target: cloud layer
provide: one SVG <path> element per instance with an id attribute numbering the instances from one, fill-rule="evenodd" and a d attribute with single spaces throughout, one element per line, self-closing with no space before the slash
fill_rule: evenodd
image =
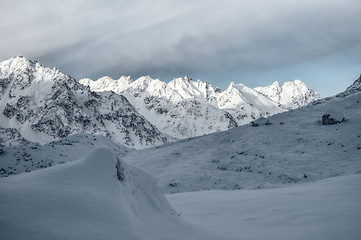
<path id="1" fill-rule="evenodd" d="M 38 60 L 45 65 L 54 66 L 76 78 L 87 77 L 95 78 L 107 75 L 117 78 L 121 75 L 131 75 L 135 77 L 149 75 L 167 80 L 173 77 L 187 74 L 199 77 L 205 77 L 222 86 L 219 77 L 256 79 L 279 69 L 290 69 L 310 63 L 327 62 L 327 58 L 361 67 L 361 58 L 359 52 L 361 48 L 361 32 L 359 31 L 361 19 L 361 2 L 357 0 L 334 1 L 322 0 L 286 1 L 282 0 L 236 1 L 227 0 L 223 1 L 176 1 L 172 0 L 142 1 L 99 1 L 95 0 L 81 1 L 49 1 L 35 0 L 33 1 L 9 1 L 0 3 L 2 11 L 0 15 L 0 30 L 1 34 L 0 55 L 1 61 L 16 55 L 21 55 Z M 218 76 L 216 80 L 210 76 Z"/>

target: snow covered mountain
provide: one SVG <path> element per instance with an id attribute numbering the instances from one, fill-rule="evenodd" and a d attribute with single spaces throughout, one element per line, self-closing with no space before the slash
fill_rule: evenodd
<path id="1" fill-rule="evenodd" d="M 302 108 L 292 110 L 275 115 L 265 119 L 258 119 L 252 124 L 244 125 L 230 130 L 168 144 L 157 147 L 128 153 L 125 159 L 151 174 L 166 193 L 184 192 L 215 189 L 229 190 L 246 188 L 253 189 L 273 187 L 278 187 L 289 184 L 313 181 L 330 177 L 361 172 L 361 110 L 360 105 L 361 99 L 360 78 L 353 85 L 344 92 L 334 97 L 319 100 Z M 322 125 L 322 116 L 327 112 L 332 112 L 332 108 L 343 114 L 345 121 L 334 125 Z"/>
<path id="2" fill-rule="evenodd" d="M 275 102 L 281 105 L 287 109 L 293 109 L 305 106 L 313 101 L 320 99 L 322 97 L 318 93 L 312 90 L 307 88 L 307 87 L 301 80 L 296 80 L 292 82 L 285 82 L 281 87 L 277 81 L 272 84 L 272 85 L 264 87 L 259 87 L 255 88 L 255 90 L 270 98 Z"/>
<path id="3" fill-rule="evenodd" d="M 163 82 L 157 79 L 153 79 L 148 76 L 133 80 L 129 77 L 122 76 L 119 80 L 115 80 L 109 77 L 104 77 L 94 81 L 87 79 L 81 79 L 80 83 L 87 86 L 90 86 L 91 90 L 98 92 L 109 91 L 124 95 L 137 109 L 140 113 L 161 131 L 177 139 L 181 139 L 227 130 L 236 126 L 248 123 L 260 117 L 266 117 L 286 110 L 277 103 L 254 90 L 247 87 L 242 84 L 236 84 L 232 83 L 225 91 L 215 90 L 209 83 L 200 81 L 194 81 L 188 77 L 174 79 L 168 83 Z"/>
<path id="4" fill-rule="evenodd" d="M 29 142 L 46 143 L 75 133 L 84 132 L 104 135 L 118 143 L 137 148 L 161 144 L 167 141 L 167 137 L 141 115 L 128 101 L 125 97 L 111 92 L 98 93 L 92 92 L 86 87 L 80 84 L 74 79 L 62 73 L 56 69 L 49 69 L 36 62 L 27 60 L 23 57 L 15 57 L 0 63 L 0 145 L 14 145 Z"/>
<path id="5" fill-rule="evenodd" d="M 120 148 L 110 141 L 100 136 L 94 137 L 90 135 L 78 134 L 44 145 L 32 144 L 26 146 L 4 147 L 0 149 L 1 158 L 0 171 L 2 177 L 51 166 L 77 158 L 88 152 L 95 146 L 110 146 L 128 162 L 136 165 L 151 174 L 166 193 L 183 192 L 199 190 L 217 189 L 264 188 L 311 181 L 340 175 L 356 173 L 361 171 L 361 164 L 359 156 L 361 149 L 361 117 L 361 109 L 359 105 L 361 99 L 360 78 L 345 91 L 333 97 L 318 100 L 305 107 L 278 114 L 265 119 L 254 120 L 254 124 L 241 126 L 227 131 L 180 141 L 148 149 L 133 151 L 124 147 Z M 321 120 L 323 115 L 331 109 L 336 109 L 345 116 L 345 121 L 335 125 L 323 125 Z"/>
<path id="6" fill-rule="evenodd" d="M 118 80 L 114 80 L 108 77 L 104 77 L 96 81 L 92 81 L 89 79 L 81 79 L 80 83 L 90 86 L 91 90 L 98 92 L 111 91 L 124 95 L 137 109 L 141 114 L 162 132 L 176 139 L 182 139 L 207 134 L 211 132 L 223 131 L 238 125 L 235 119 L 227 112 L 216 107 L 211 101 L 209 97 L 214 90 L 208 83 L 194 82 L 187 77 L 175 79 L 167 84 L 158 80 L 154 80 L 147 76 L 134 81 L 127 77 L 122 77 Z"/>

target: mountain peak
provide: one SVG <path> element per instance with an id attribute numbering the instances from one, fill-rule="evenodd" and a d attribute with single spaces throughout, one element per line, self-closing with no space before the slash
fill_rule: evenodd
<path id="1" fill-rule="evenodd" d="M 35 64 L 36 63 L 35 61 L 31 61 L 22 56 L 16 56 L 2 62 L 1 61 L 0 66 L 2 69 L 7 69 L 8 71 L 13 70 L 20 71 L 24 71 L 30 67 L 30 66 Z M 3 71 L 5 70 L 1 70 L 3 75 Z"/>
<path id="2" fill-rule="evenodd" d="M 193 78 L 191 78 L 188 76 L 184 76 L 183 79 L 188 82 L 194 81 L 191 79 Z"/>
<path id="3" fill-rule="evenodd" d="M 279 87 L 280 86 L 278 81 L 276 81 L 272 83 L 271 86 Z"/>
<path id="4" fill-rule="evenodd" d="M 315 100 L 320 99 L 320 95 L 316 92 L 308 88 L 305 83 L 298 79 L 291 82 L 284 82 L 281 87 L 276 80 L 272 85 L 264 87 L 259 87 L 255 88 L 255 90 L 270 98 L 275 102 L 283 106 L 288 109 L 292 109 L 304 106 Z"/>
<path id="5" fill-rule="evenodd" d="M 302 80 L 297 79 L 292 82 L 298 85 L 303 84 L 305 83 L 301 81 Z"/>

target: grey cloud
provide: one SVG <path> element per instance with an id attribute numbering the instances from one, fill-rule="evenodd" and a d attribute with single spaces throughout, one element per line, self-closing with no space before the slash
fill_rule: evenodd
<path id="1" fill-rule="evenodd" d="M 63 71 L 78 78 L 89 76 L 93 78 L 105 75 L 116 77 L 123 74 L 138 76 L 148 74 L 169 79 L 173 75 L 193 74 L 198 76 L 206 72 L 212 72 L 218 76 L 223 72 L 242 71 L 255 74 L 268 69 L 283 68 L 289 65 L 301 64 L 330 55 L 348 53 L 350 59 L 360 59 L 352 49 L 358 49 L 361 39 L 361 34 L 358 30 L 361 19 L 361 3 L 357 0 L 333 1 L 320 0 L 288 1 L 279 0 L 243 1 L 167 1 L 163 0 L 155 1 L 44 1 L 37 0 L 16 2 L 10 1 L 1 3 L 1 9 L 5 9 L 5 14 L 0 14 L 0 30 L 2 34 L 0 48 L 0 58 L 5 59 L 21 53 L 29 58 L 34 58 L 47 65 L 59 67 Z"/>

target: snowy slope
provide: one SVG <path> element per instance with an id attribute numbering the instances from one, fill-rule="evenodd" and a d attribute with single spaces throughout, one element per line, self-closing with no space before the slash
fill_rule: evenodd
<path id="1" fill-rule="evenodd" d="M 339 95 L 341 96 L 316 101 L 312 104 L 305 107 L 274 115 L 266 119 L 260 119 L 251 124 L 238 127 L 228 131 L 185 140 L 127 154 L 126 160 L 136 165 L 151 174 L 158 182 L 164 192 L 170 193 L 214 189 L 225 189 L 264 188 L 317 180 L 335 176 L 361 172 L 361 110 L 360 106 L 361 98 L 361 91 Z M 346 121 L 336 125 L 322 125 L 321 119 L 324 113 L 328 112 L 334 108 L 345 116 Z"/>
<path id="2" fill-rule="evenodd" d="M 98 93 L 91 92 L 88 88 L 78 83 L 72 78 L 63 74 L 56 69 L 49 69 L 36 62 L 27 60 L 23 57 L 16 57 L 0 63 L 0 145 L 16 144 L 11 142 L 18 138 L 21 144 L 26 140 L 43 144 L 76 133 L 85 132 L 104 135 L 118 143 L 127 145 L 131 147 L 140 148 L 161 144 L 167 141 L 166 136 L 158 131 L 156 127 L 150 123 L 141 115 L 136 110 L 125 97 L 110 92 Z"/>
<path id="3" fill-rule="evenodd" d="M 170 203 L 178 212 L 182 212 L 181 216 L 193 223 L 231 237 L 253 240 L 290 240 L 318 239 L 337 240 L 341 239 L 356 240 L 361 239 L 361 209 L 360 205 L 361 199 L 361 174 L 326 179 L 313 183 L 307 183 L 295 186 L 289 186 L 282 188 L 272 189 L 226 191 L 209 191 L 173 194 L 167 196 Z"/>
<path id="4" fill-rule="evenodd" d="M 272 84 L 272 85 L 264 87 L 259 87 L 255 88 L 255 90 L 270 98 L 275 102 L 281 105 L 287 109 L 293 109 L 305 106 L 313 101 L 320 99 L 322 97 L 318 93 L 312 90 L 307 88 L 307 86 L 301 80 L 296 80 L 292 82 L 285 82 L 281 87 L 277 81 Z"/>
<path id="5" fill-rule="evenodd" d="M 38 171 L 0 179 L 0 222 L 2 239 L 54 239 L 74 239 L 78 240 L 83 239 L 89 240 L 94 239 L 160 239 L 228 239 L 224 237 L 216 237 L 212 234 L 185 222 L 178 215 L 170 206 L 164 196 L 154 182 L 148 175 L 136 168 L 126 164 L 108 148 L 99 148 L 85 157 L 73 162 Z"/>
<path id="6" fill-rule="evenodd" d="M 343 92 L 337 95 L 339 97 L 346 96 L 354 93 L 361 92 L 361 74 L 360 77 L 354 81 L 354 83 Z"/>

